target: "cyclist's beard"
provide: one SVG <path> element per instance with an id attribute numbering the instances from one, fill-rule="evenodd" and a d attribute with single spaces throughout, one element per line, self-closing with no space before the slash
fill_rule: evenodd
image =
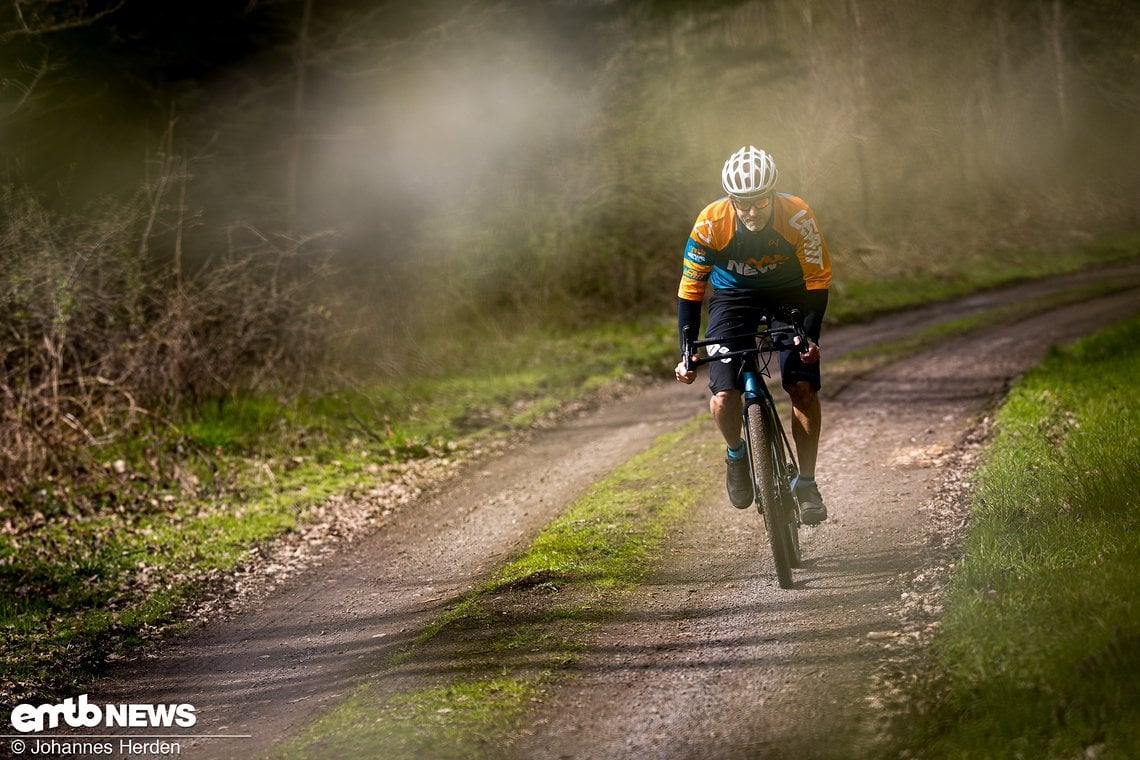
<path id="1" fill-rule="evenodd" d="M 741 222 L 748 231 L 755 233 L 763 231 L 772 220 L 773 212 L 767 214 L 741 218 Z"/>

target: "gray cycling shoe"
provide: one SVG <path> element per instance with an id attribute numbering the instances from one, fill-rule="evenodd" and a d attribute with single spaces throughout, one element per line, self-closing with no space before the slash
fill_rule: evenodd
<path id="1" fill-rule="evenodd" d="M 800 504 L 800 511 L 802 523 L 806 525 L 818 525 L 827 519 L 828 513 L 816 484 L 813 482 L 804 484 L 796 484 L 796 495 Z"/>
<path id="2" fill-rule="evenodd" d="M 726 482 L 729 499 L 733 506 L 739 509 L 745 509 L 751 506 L 754 498 L 754 494 L 748 462 L 745 458 L 734 458 L 730 456 L 726 456 L 727 471 L 726 476 Z"/>

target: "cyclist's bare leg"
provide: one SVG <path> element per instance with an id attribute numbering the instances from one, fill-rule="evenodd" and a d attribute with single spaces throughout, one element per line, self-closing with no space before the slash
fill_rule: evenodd
<path id="1" fill-rule="evenodd" d="M 800 472 L 805 475 L 814 475 L 815 471 L 821 427 L 821 408 L 818 394 L 808 381 L 799 381 L 785 388 L 791 400 L 793 407 L 792 429 Z"/>
<path id="2" fill-rule="evenodd" d="M 718 428 L 729 446 L 734 446 L 741 440 L 742 426 L 741 416 L 742 410 L 742 398 L 740 392 L 736 390 L 716 392 L 710 399 L 710 409 Z"/>

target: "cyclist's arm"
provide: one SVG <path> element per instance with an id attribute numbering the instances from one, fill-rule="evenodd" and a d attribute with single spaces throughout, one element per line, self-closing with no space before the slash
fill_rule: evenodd
<path id="1" fill-rule="evenodd" d="M 683 349 L 683 342 L 686 329 L 688 329 L 690 338 L 694 340 L 698 338 L 701 319 L 702 302 L 678 298 L 678 334 L 680 342 L 679 348 Z"/>
<path id="2" fill-rule="evenodd" d="M 820 339 L 822 324 L 828 302 L 829 291 L 825 289 L 809 289 L 805 292 L 802 311 L 804 319 L 804 330 L 812 340 L 818 343 Z"/>
<path id="3" fill-rule="evenodd" d="M 680 349 L 680 360 L 675 368 L 675 376 L 677 380 L 687 384 L 692 383 L 696 376 L 695 371 L 686 367 L 686 359 L 684 355 L 684 338 L 687 333 L 692 340 L 697 340 L 701 317 L 702 301 L 694 301 L 679 297 L 678 302 L 678 329 Z"/>
<path id="4" fill-rule="evenodd" d="M 731 235 L 735 219 L 731 213 L 723 213 L 722 204 L 714 202 L 705 208 L 698 217 L 686 243 L 682 261 L 682 273 L 678 290 L 678 325 L 679 347 L 683 349 L 683 337 L 687 328 L 692 339 L 698 339 L 703 300 L 713 266 L 714 251 L 724 247 Z M 684 356 L 676 368 L 677 379 L 690 384 L 696 374 L 684 368 Z"/>
<path id="5" fill-rule="evenodd" d="M 828 298 L 828 290 L 806 290 L 802 303 L 801 314 L 802 312 L 804 332 L 808 335 L 808 343 L 805 349 L 800 352 L 801 359 L 806 364 L 814 364 L 820 361 L 821 353 L 819 345 L 820 333 Z"/>

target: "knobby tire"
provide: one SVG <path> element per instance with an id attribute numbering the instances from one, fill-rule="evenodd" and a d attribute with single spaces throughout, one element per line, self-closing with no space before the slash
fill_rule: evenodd
<path id="1" fill-rule="evenodd" d="M 787 589 L 793 586 L 792 568 L 794 548 L 789 544 L 791 537 L 788 524 L 791 515 L 784 507 L 777 481 L 778 473 L 773 452 L 776 445 L 775 437 L 780 433 L 772 428 L 772 424 L 762 404 L 751 404 L 747 411 L 747 421 L 750 441 L 750 449 L 757 496 L 764 518 L 775 565 L 778 582 L 781 588 Z"/>

